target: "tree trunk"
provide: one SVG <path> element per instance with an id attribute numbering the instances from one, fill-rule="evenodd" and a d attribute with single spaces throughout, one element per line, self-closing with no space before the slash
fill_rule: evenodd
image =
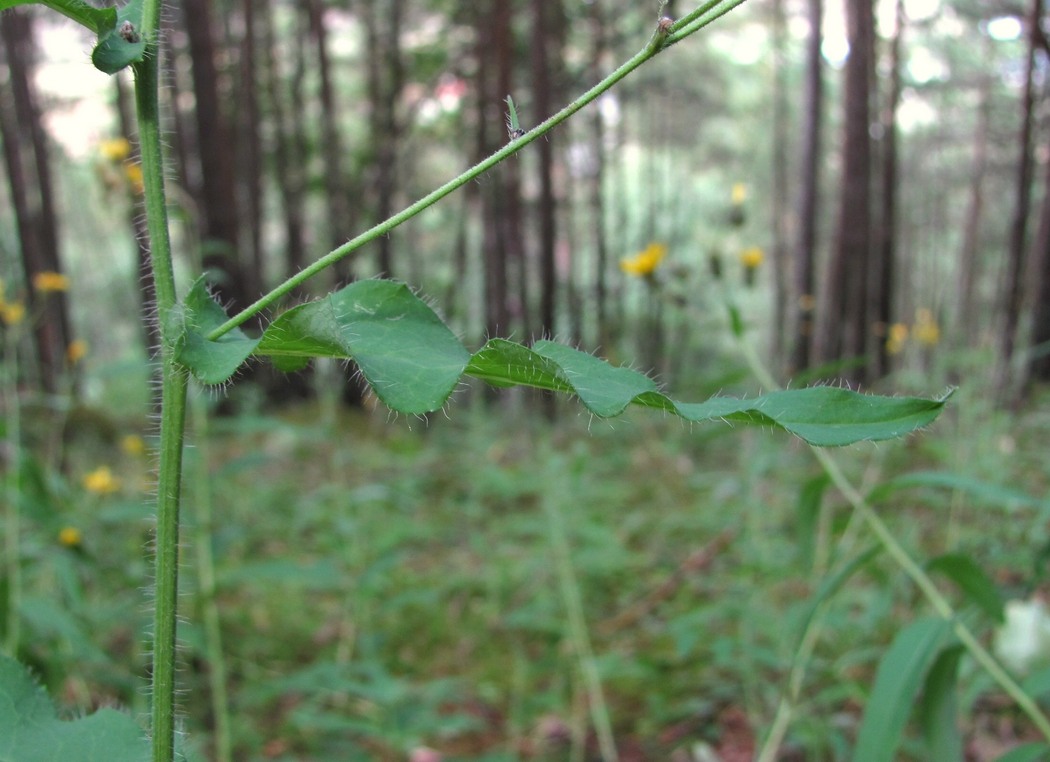
<path id="1" fill-rule="evenodd" d="M 594 288 L 595 326 L 594 347 L 608 348 L 611 341 L 608 317 L 608 244 L 605 228 L 605 218 L 604 185 L 606 173 L 605 126 L 601 108 L 594 106 L 589 122 L 590 153 L 593 161 L 593 166 L 587 187 L 591 232 L 594 244 Z M 588 69 L 590 82 L 597 82 L 604 76 L 605 70 L 604 60 L 607 54 L 607 37 L 604 12 L 600 3 L 591 3 L 589 12 L 592 34 L 592 52 Z"/>
<path id="2" fill-rule="evenodd" d="M 211 15 L 211 4 L 206 0 L 185 0 L 183 4 L 183 19 L 191 53 L 198 154 L 201 170 L 201 203 L 199 214 L 202 225 L 201 240 L 204 267 L 212 273 L 212 285 L 221 302 L 234 309 L 245 306 L 248 302 L 238 247 L 238 224 L 231 136 L 226 116 L 222 110 Z"/>
<path id="3" fill-rule="evenodd" d="M 808 0 L 807 6 L 809 27 L 809 34 L 806 44 L 802 137 L 800 152 L 800 175 L 797 220 L 798 231 L 794 267 L 794 344 L 789 371 L 796 373 L 810 368 L 814 329 L 816 228 L 819 189 L 823 104 L 823 65 L 821 52 L 822 40 L 821 30 L 823 13 L 822 0 Z"/>
<path id="4" fill-rule="evenodd" d="M 993 74 L 982 75 L 978 88 L 977 121 L 974 136 L 973 161 L 970 177 L 969 199 L 965 218 L 962 248 L 960 253 L 954 327 L 956 334 L 954 345 L 960 348 L 970 346 L 976 337 L 975 319 L 977 311 L 975 289 L 979 273 L 978 258 L 985 203 L 984 184 L 988 163 L 988 147 L 991 111 L 991 90 Z M 988 64 L 982 69 L 991 72 L 991 38 L 985 34 L 982 38 L 982 59 Z"/>
<path id="5" fill-rule="evenodd" d="M 540 294 L 539 335 L 552 338 L 555 334 L 557 283 L 555 261 L 556 231 L 556 206 L 553 181 L 554 161 L 553 143 L 556 138 L 537 142 L 539 183 L 540 189 L 538 202 Z M 561 38 L 560 29 L 565 26 L 560 0 L 532 0 L 532 37 L 530 46 L 531 54 L 532 86 L 535 121 L 540 122 L 551 114 L 556 79 L 553 69 L 553 60 L 561 51 L 551 43 Z"/>
<path id="6" fill-rule="evenodd" d="M 391 0 L 378 9 L 373 2 L 364 2 L 364 15 L 368 39 L 367 66 L 368 88 L 371 112 L 370 123 L 372 147 L 372 186 L 375 190 L 374 222 L 383 221 L 393 214 L 395 194 L 397 186 L 397 153 L 400 136 L 400 120 L 397 109 L 404 83 L 404 66 L 400 44 L 402 0 Z M 376 264 L 380 273 L 387 277 L 393 276 L 392 253 L 393 238 L 389 234 L 376 241 L 377 251 Z"/>
<path id="7" fill-rule="evenodd" d="M 844 108 L 842 147 L 842 175 L 835 245 L 829 267 L 818 357 L 822 361 L 862 358 L 867 350 L 868 321 L 867 282 L 871 256 L 871 174 L 870 102 L 874 19 L 872 0 L 846 0 L 846 21 L 850 53 L 845 65 Z M 845 371 L 842 376 L 859 384 L 867 379 L 867 368 L 856 366 Z"/>
<path id="8" fill-rule="evenodd" d="M 783 367 L 789 270 L 788 221 L 788 108 L 787 63 L 785 50 L 787 33 L 784 4 L 784 0 L 774 0 L 771 6 L 773 47 L 772 64 L 773 69 L 772 116 L 772 235 L 771 259 L 773 276 L 773 299 L 772 354 L 775 360 L 774 367 Z"/>
<path id="9" fill-rule="evenodd" d="M 893 302 L 896 265 L 897 215 L 897 112 L 901 95 L 901 41 L 905 20 L 903 0 L 897 0 L 895 11 L 895 30 L 890 41 L 889 62 L 889 90 L 884 101 L 881 119 L 882 131 L 880 219 L 873 251 L 869 296 L 876 343 L 871 349 L 873 378 L 880 378 L 889 371 L 889 358 L 886 346 L 887 330 L 893 319 Z"/>
<path id="10" fill-rule="evenodd" d="M 28 282 L 32 283 L 33 276 L 42 272 L 62 272 L 48 147 L 33 82 L 33 63 L 34 37 L 31 14 L 23 9 L 12 9 L 0 15 L 0 32 L 4 45 L 0 55 L 0 63 L 6 64 L 7 80 L 0 82 L 0 130 L 19 239 L 24 272 Z M 39 293 L 30 286 L 28 290 L 29 314 L 40 315 L 33 325 L 39 385 L 47 393 L 56 393 L 63 389 L 62 381 L 66 374 L 66 351 L 72 337 L 65 294 L 61 292 Z"/>
<path id="11" fill-rule="evenodd" d="M 1021 129 L 1019 139 L 1019 154 L 1015 179 L 1015 206 L 1007 252 L 1007 262 L 1001 312 L 1003 316 L 999 339 L 999 357 L 995 381 L 996 394 L 1002 399 L 1010 383 L 1010 368 L 1013 357 L 1021 309 L 1025 252 L 1027 241 L 1027 224 L 1030 208 L 1033 169 L 1032 152 L 1032 140 L 1035 99 L 1034 78 L 1036 67 L 1036 50 L 1040 34 L 1041 0 L 1032 0 L 1028 20 L 1028 43 L 1025 79 L 1022 97 Z"/>
<path id="12" fill-rule="evenodd" d="M 246 292 L 253 297 L 264 292 L 266 288 L 265 265 L 262 236 L 262 211 L 263 207 L 261 117 L 259 102 L 256 7 L 258 0 L 242 0 L 241 9 L 243 28 L 239 66 L 239 131 L 242 139 L 238 140 L 240 172 L 242 183 L 242 199 L 247 237 L 247 250 L 242 260 L 247 265 L 245 283 Z"/>

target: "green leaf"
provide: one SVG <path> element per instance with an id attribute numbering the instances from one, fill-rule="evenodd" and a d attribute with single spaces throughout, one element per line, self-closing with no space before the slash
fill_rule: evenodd
<path id="1" fill-rule="evenodd" d="M 354 360 L 378 397 L 395 411 L 422 414 L 441 408 L 465 374 L 498 386 L 522 385 L 574 394 L 589 411 L 600 417 L 617 416 L 632 404 L 664 410 L 694 422 L 716 420 L 781 428 L 817 446 L 838 446 L 864 440 L 891 439 L 916 430 L 935 420 L 949 395 L 936 399 L 872 397 L 841 389 L 822 387 L 775 392 L 751 399 L 714 398 L 702 403 L 678 403 L 662 393 L 654 380 L 632 369 L 612 366 L 597 357 L 554 342 L 538 341 L 531 348 L 503 339 L 493 339 L 472 356 L 436 314 L 404 284 L 381 280 L 358 281 L 320 300 L 296 307 L 277 317 L 257 342 L 236 329 L 214 342 L 206 336 L 226 321 L 223 312 L 208 296 L 203 283 L 197 282 L 184 302 L 177 358 L 205 384 L 224 383 L 252 353 L 269 357 L 281 368 L 299 369 L 308 358 L 319 356 Z"/>
<path id="2" fill-rule="evenodd" d="M 0 0 L 0 13 L 16 6 L 28 4 L 39 4 L 50 8 L 77 22 L 99 36 L 110 31 L 115 27 L 118 12 L 112 8 L 97 8 L 86 3 L 81 0 Z"/>
<path id="3" fill-rule="evenodd" d="M 142 61 L 146 52 L 146 41 L 141 32 L 143 16 L 143 0 L 130 0 L 127 4 L 117 10 L 114 24 L 108 28 L 99 31 L 97 44 L 92 53 L 92 62 L 96 68 L 108 74 L 113 74 L 134 63 Z"/>
<path id="4" fill-rule="evenodd" d="M 902 489 L 926 487 L 958 491 L 987 504 L 1008 509 L 1028 507 L 1050 513 L 1050 500 L 1040 497 L 1034 497 L 1024 492 L 957 473 L 930 471 L 920 471 L 901 475 L 885 482 L 872 492 L 870 498 L 873 502 L 884 499 L 894 492 Z"/>
<path id="5" fill-rule="evenodd" d="M 437 315 L 404 284 L 381 280 L 357 281 L 321 300 L 299 306 L 279 316 L 265 332 L 255 352 L 262 355 L 299 358 L 320 356 L 353 359 L 379 399 L 398 412 L 420 414 L 439 410 L 459 382 L 470 354 Z"/>
<path id="6" fill-rule="evenodd" d="M 882 545 L 872 545 L 846 563 L 833 574 L 824 578 L 820 586 L 810 599 L 800 622 L 798 638 L 800 642 L 804 638 L 806 630 L 821 604 L 831 598 L 845 583 L 852 575 L 861 569 L 877 556 L 882 549 Z"/>
<path id="7" fill-rule="evenodd" d="M 255 349 L 259 342 L 246 336 L 240 329 L 234 329 L 214 342 L 204 338 L 207 333 L 225 322 L 226 316 L 221 307 L 215 303 L 208 293 L 204 279 L 200 278 L 192 286 L 184 301 L 182 318 L 181 335 L 177 351 L 178 360 L 191 369 L 198 380 L 206 384 L 217 384 L 226 382 Z"/>
<path id="8" fill-rule="evenodd" d="M 1037 742 L 1033 742 L 1020 745 L 999 757 L 994 762 L 1048 762 L 1050 759 L 1050 746 L 1045 743 Z"/>
<path id="9" fill-rule="evenodd" d="M 919 707 L 919 719 L 927 749 L 926 758 L 940 762 L 963 761 L 963 744 L 957 721 L 957 676 L 960 659 L 965 651 L 961 644 L 942 650 L 928 672 L 923 689 L 923 695 Z"/>
<path id="10" fill-rule="evenodd" d="M 994 582 L 971 557 L 961 554 L 944 554 L 930 561 L 926 566 L 928 571 L 942 574 L 955 583 L 969 599 L 996 622 L 1001 624 L 1004 620 L 1004 602 Z"/>
<path id="11" fill-rule="evenodd" d="M 49 698 L 19 663 L 6 656 L 0 655 L 0 762 L 93 762 L 104 759 L 108 762 L 141 762 L 149 757 L 149 744 L 142 730 L 131 717 L 111 709 L 103 709 L 89 716 L 72 722 L 60 721 Z"/>
<path id="12" fill-rule="evenodd" d="M 853 757 L 853 762 L 892 762 L 911 709 L 926 675 L 951 631 L 951 624 L 944 619 L 923 618 L 914 622 L 898 633 L 879 664 L 873 689 L 867 701 Z"/>

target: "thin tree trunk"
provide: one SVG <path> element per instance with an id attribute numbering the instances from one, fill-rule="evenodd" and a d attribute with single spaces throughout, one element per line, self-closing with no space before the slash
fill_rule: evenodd
<path id="1" fill-rule="evenodd" d="M 786 25 L 784 0 L 774 0 L 771 7 L 773 45 L 772 142 L 772 228 L 773 238 L 771 256 L 773 275 L 773 308 L 772 351 L 775 367 L 782 367 L 784 352 L 787 302 L 789 290 L 788 199 L 788 89 L 786 81 L 787 65 L 785 49 L 786 41 Z"/>
<path id="2" fill-rule="evenodd" d="M 243 24 L 243 37 L 241 46 L 239 75 L 241 100 L 239 114 L 239 130 L 242 138 L 239 142 L 240 154 L 239 158 L 242 182 L 242 207 L 245 213 L 245 224 L 248 247 L 245 258 L 247 266 L 245 285 L 247 293 L 253 296 L 263 292 L 266 284 L 262 232 L 262 209 L 263 205 L 261 119 L 259 100 L 256 9 L 258 0 L 242 0 L 241 9 Z"/>
<path id="3" fill-rule="evenodd" d="M 595 327 L 594 346 L 607 348 L 610 341 L 608 318 L 608 244 L 605 228 L 604 184 L 606 173 L 605 126 L 601 108 L 593 108 L 589 124 L 590 151 L 594 166 L 587 187 L 591 229 L 594 245 L 594 283 Z M 591 3 L 589 14 L 593 40 L 589 71 L 589 81 L 598 82 L 605 72 L 604 60 L 607 54 L 607 38 L 604 12 L 600 3 Z"/>
<path id="4" fill-rule="evenodd" d="M 378 222 L 392 216 L 397 185 L 397 154 L 400 137 L 400 119 L 396 110 L 404 84 L 404 70 L 400 42 L 400 30 L 403 0 L 390 0 L 379 8 L 373 2 L 366 2 L 364 14 L 368 40 L 368 85 L 371 113 L 370 121 L 373 147 L 373 184 L 376 196 L 374 220 Z M 377 241 L 377 269 L 388 278 L 393 275 L 392 250 L 393 239 L 388 234 Z"/>
<path id="5" fill-rule="evenodd" d="M 871 183 L 872 169 L 870 127 L 871 65 L 874 19 L 872 0 L 846 0 L 847 35 L 850 46 L 850 54 L 845 65 L 842 175 L 835 246 L 830 263 L 818 355 L 822 361 L 861 358 L 866 350 L 868 322 L 867 283 L 871 251 Z M 866 380 L 866 368 L 854 367 L 841 374 L 848 379 L 858 383 Z"/>
<path id="6" fill-rule="evenodd" d="M 800 185 L 797 216 L 798 233 L 795 252 L 794 275 L 794 295 L 795 303 L 793 352 L 790 367 L 792 373 L 809 369 L 811 362 L 811 351 L 814 337 L 815 271 L 817 212 L 819 201 L 819 177 L 823 108 L 823 62 L 821 53 L 822 39 L 821 29 L 823 13 L 822 0 L 808 0 L 807 7 L 809 34 L 806 44 L 802 137 L 800 152 Z"/>
<path id="7" fill-rule="evenodd" d="M 896 271 L 897 211 L 897 112 L 901 95 L 901 47 L 905 21 L 903 0 L 897 0 L 895 11 L 895 30 L 890 41 L 889 62 L 889 91 L 886 96 L 881 117 L 882 126 L 881 183 L 881 215 L 873 254 L 869 295 L 872 311 L 871 320 L 876 328 L 877 343 L 872 349 L 872 377 L 879 378 L 888 373 L 889 359 L 885 341 L 888 327 L 893 320 L 893 300 Z"/>
<path id="8" fill-rule="evenodd" d="M 185 0 L 183 4 L 183 18 L 191 53 L 198 150 L 202 178 L 200 218 L 202 224 L 201 239 L 204 267 L 216 274 L 213 285 L 221 301 L 234 309 L 247 304 L 243 271 L 239 261 L 238 230 L 234 171 L 228 122 L 222 110 L 210 3 L 206 0 Z"/>
<path id="9" fill-rule="evenodd" d="M 979 266 L 978 258 L 985 203 L 984 184 L 988 163 L 988 151 L 991 109 L 991 88 L 993 77 L 989 75 L 982 75 L 978 89 L 977 119 L 974 136 L 973 162 L 970 174 L 970 189 L 966 215 L 963 224 L 964 228 L 962 248 L 960 252 L 954 328 L 956 332 L 956 346 L 961 347 L 969 346 L 975 338 L 975 319 L 977 308 L 975 292 Z M 992 41 L 990 36 L 982 35 L 982 60 L 989 63 Z M 990 71 L 990 65 L 982 68 Z"/>
<path id="10" fill-rule="evenodd" d="M 23 268 L 28 282 L 39 272 L 62 272 L 48 147 L 33 82 L 34 35 L 31 14 L 23 9 L 13 9 L 0 15 L 0 32 L 4 45 L 0 61 L 6 65 L 7 82 L 0 81 L 0 132 L 21 248 Z M 46 392 L 55 393 L 61 390 L 66 368 L 66 350 L 72 337 L 65 294 L 60 292 L 41 294 L 29 288 L 30 313 L 42 315 L 33 326 L 40 387 Z"/>
<path id="11" fill-rule="evenodd" d="M 1003 316 L 999 340 L 999 359 L 995 381 L 996 393 L 1001 399 L 1007 392 L 1021 309 L 1025 252 L 1027 241 L 1027 222 L 1030 209 L 1033 168 L 1032 155 L 1032 140 L 1035 99 L 1034 80 L 1042 0 L 1032 0 L 1028 20 L 1028 43 L 1025 79 L 1022 97 L 1021 125 L 1015 190 L 1016 198 L 1008 245 L 1006 270 L 1001 312 Z"/>
<path id="12" fill-rule="evenodd" d="M 538 166 L 540 191 L 538 201 L 540 293 L 539 333 L 550 338 L 555 335 L 557 284 L 555 261 L 556 229 L 556 208 L 553 183 L 554 153 L 552 140 L 538 141 Z M 552 102 L 555 79 L 552 72 L 553 58 L 560 52 L 551 49 L 551 41 L 559 38 L 558 25 L 563 23 L 560 0 L 532 0 L 532 37 L 530 47 L 531 53 L 532 87 L 535 116 L 537 123 L 548 117 L 552 111 Z"/>

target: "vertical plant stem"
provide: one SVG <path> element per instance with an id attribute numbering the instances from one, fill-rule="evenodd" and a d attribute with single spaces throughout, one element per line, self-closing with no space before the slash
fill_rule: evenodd
<path id="1" fill-rule="evenodd" d="M 567 613 L 571 643 L 578 659 L 586 688 L 590 710 L 602 757 L 605 762 L 617 762 L 619 758 L 615 744 L 609 715 L 585 619 L 582 597 L 572 561 L 571 553 L 560 502 L 563 494 L 572 494 L 572 491 L 555 490 L 546 492 L 542 502 L 547 516 L 550 536 L 561 593 Z"/>
<path id="2" fill-rule="evenodd" d="M 156 312 L 161 334 L 160 354 L 162 385 L 159 460 L 156 505 L 155 578 L 152 687 L 152 762 L 172 762 L 174 755 L 175 710 L 175 650 L 177 606 L 179 523 L 182 460 L 188 377 L 175 360 L 175 338 L 170 318 L 177 301 L 172 261 L 164 187 L 158 90 L 160 0 L 145 0 L 141 33 L 147 42 L 146 57 L 134 66 L 136 111 L 138 121 L 151 266 L 157 299 Z"/>
<path id="3" fill-rule="evenodd" d="M 20 641 L 21 619 L 21 597 L 20 508 L 21 492 L 20 477 L 22 469 L 20 401 L 18 395 L 17 326 L 11 326 L 4 333 L 4 343 L 5 371 L 3 375 L 3 387 L 6 416 L 8 456 L 8 470 L 5 488 L 5 562 L 7 569 L 7 626 L 5 636 L 5 650 L 11 658 L 16 658 Z"/>

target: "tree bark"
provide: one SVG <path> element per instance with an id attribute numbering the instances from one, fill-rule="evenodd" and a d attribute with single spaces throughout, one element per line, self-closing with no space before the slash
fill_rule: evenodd
<path id="1" fill-rule="evenodd" d="M 201 202 L 199 213 L 202 225 L 201 240 L 204 267 L 212 273 L 212 285 L 220 300 L 232 309 L 246 306 L 248 301 L 241 264 L 239 260 L 237 202 L 230 129 L 227 117 L 222 110 L 210 3 L 206 0 L 185 0 L 183 4 L 183 19 L 191 53 L 198 155 L 201 169 Z"/>
<path id="2" fill-rule="evenodd" d="M 0 15 L 0 33 L 4 46 L 0 54 L 0 63 L 6 64 L 7 81 L 0 81 L 0 130 L 19 239 L 23 268 L 27 281 L 31 284 L 34 275 L 41 272 L 62 272 L 49 152 L 33 82 L 34 35 L 30 11 L 15 8 Z M 62 391 L 67 368 L 66 351 L 72 339 L 66 296 L 61 292 L 41 293 L 28 288 L 29 313 L 42 316 L 32 325 L 39 384 L 48 394 Z"/>
<path id="3" fill-rule="evenodd" d="M 1001 312 L 1003 316 L 999 337 L 999 355 L 995 381 L 996 394 L 1002 400 L 1010 383 L 1010 368 L 1013 357 L 1021 309 L 1025 252 L 1027 241 L 1027 223 L 1030 210 L 1033 168 L 1032 153 L 1033 127 L 1035 100 L 1034 79 L 1036 68 L 1036 51 L 1040 34 L 1041 0 L 1032 0 L 1028 18 L 1028 42 L 1025 79 L 1022 95 L 1021 127 L 1018 143 L 1019 153 L 1015 178 L 1015 207 L 1010 232 Z"/>
<path id="4" fill-rule="evenodd" d="M 897 159 L 897 112 L 901 95 L 901 45 L 905 22 L 903 0 L 897 0 L 895 10 L 895 30 L 890 41 L 889 60 L 889 90 L 885 97 L 881 118 L 881 142 L 880 217 L 872 259 L 869 296 L 876 344 L 871 349 L 873 378 L 880 378 L 889 371 L 889 357 L 886 345 L 888 327 L 893 321 L 893 299 L 895 292 L 897 224 L 897 186 L 898 182 Z"/>
<path id="5" fill-rule="evenodd" d="M 842 174 L 836 238 L 829 269 L 818 356 L 821 361 L 853 359 L 861 361 L 867 349 L 868 327 L 868 277 L 871 255 L 871 200 L 872 159 L 870 129 L 870 105 L 874 17 L 872 0 L 846 0 L 847 35 L 851 51 L 845 65 L 844 110 L 842 145 Z M 841 374 L 849 381 L 861 383 L 867 379 L 867 368 L 855 365 Z"/>
<path id="6" fill-rule="evenodd" d="M 771 7 L 773 48 L 772 63 L 772 198 L 771 209 L 772 235 L 771 259 L 773 278 L 773 303 L 772 352 L 775 367 L 782 367 L 786 335 L 789 270 L 788 219 L 788 107 L 787 64 L 785 48 L 787 36 L 784 0 L 774 0 Z"/>
<path id="7" fill-rule="evenodd" d="M 595 333 L 592 346 L 606 348 L 611 342 L 608 315 L 608 243 L 605 227 L 606 214 L 604 196 L 604 188 L 606 172 L 605 125 L 601 107 L 592 108 L 592 114 L 588 123 L 589 129 L 590 152 L 593 163 L 593 168 L 587 186 L 591 233 L 594 244 L 594 281 Z M 592 49 L 589 67 L 589 81 L 596 82 L 602 78 L 606 69 L 604 60 L 608 50 L 605 14 L 600 3 L 591 3 L 589 15 L 592 37 Z"/>
<path id="8" fill-rule="evenodd" d="M 794 338 L 790 369 L 793 374 L 808 369 L 811 363 L 811 352 L 814 336 L 814 311 L 816 291 L 815 266 L 817 215 L 819 200 L 820 160 L 823 113 L 823 64 L 821 52 L 822 40 L 821 30 L 823 13 L 822 0 L 808 0 L 807 7 L 809 34 L 806 42 L 802 137 L 800 149 L 800 173 L 797 218 L 798 231 L 795 251 L 794 274 Z"/>

